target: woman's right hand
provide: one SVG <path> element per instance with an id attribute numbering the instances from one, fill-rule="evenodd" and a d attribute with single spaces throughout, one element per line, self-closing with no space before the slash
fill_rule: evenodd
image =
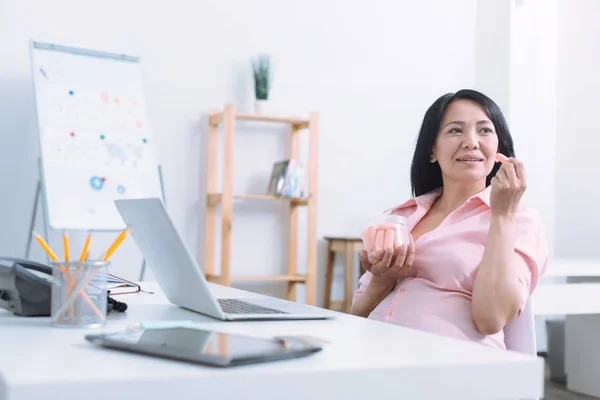
<path id="1" fill-rule="evenodd" d="M 416 275 L 416 271 L 413 270 L 412 266 L 415 255 L 415 248 L 413 238 L 409 232 L 410 241 L 408 245 L 403 245 L 395 250 L 391 249 L 383 250 L 368 257 L 366 250 L 362 250 L 359 254 L 360 263 L 362 267 L 373 275 L 371 282 L 384 285 L 395 285 L 397 281 Z M 369 262 L 370 257 L 373 262 Z"/>

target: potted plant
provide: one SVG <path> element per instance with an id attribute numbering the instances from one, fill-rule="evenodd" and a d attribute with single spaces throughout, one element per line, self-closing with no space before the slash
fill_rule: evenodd
<path id="1" fill-rule="evenodd" d="M 265 110 L 265 106 L 269 99 L 269 94 L 272 83 L 272 71 L 270 59 L 270 55 L 262 54 L 257 56 L 252 60 L 254 84 L 255 96 L 255 102 L 254 106 L 256 114 L 262 114 Z"/>

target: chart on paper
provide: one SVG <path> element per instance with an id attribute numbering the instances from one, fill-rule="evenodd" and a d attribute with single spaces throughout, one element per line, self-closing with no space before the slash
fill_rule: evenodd
<path id="1" fill-rule="evenodd" d="M 41 153 L 43 183 L 49 223 L 55 229 L 95 229 L 114 230 L 123 228 L 124 224 L 114 205 L 114 200 L 121 198 L 161 197 L 161 185 L 154 145 L 144 99 L 140 61 L 134 57 L 32 42 L 31 51 L 32 71 L 34 83 Z"/>

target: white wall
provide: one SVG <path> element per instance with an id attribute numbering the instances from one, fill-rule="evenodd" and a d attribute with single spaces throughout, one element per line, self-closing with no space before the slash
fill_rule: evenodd
<path id="1" fill-rule="evenodd" d="M 558 59 L 557 48 L 558 0 L 528 0 L 515 3 L 512 9 L 511 33 L 510 38 L 511 50 L 509 91 L 510 89 L 509 121 L 514 139 L 517 156 L 526 163 L 527 169 L 528 188 L 523 200 L 539 211 L 544 222 L 551 257 L 554 256 L 555 217 L 556 209 L 555 205 L 557 138 L 557 65 Z"/>
<path id="2" fill-rule="evenodd" d="M 528 187 L 524 200 L 539 211 L 544 223 L 551 257 L 555 257 L 557 250 L 555 238 L 557 229 L 555 223 L 557 217 L 556 198 L 557 181 L 556 177 L 558 148 L 557 109 L 558 17 L 558 0 L 526 0 L 513 6 L 511 26 L 510 99 L 510 123 L 515 142 L 517 156 L 525 161 L 527 166 Z M 546 326 L 546 318 L 536 318 L 536 325 L 538 351 L 547 350 Z"/>
<path id="3" fill-rule="evenodd" d="M 512 28 L 511 24 L 513 8 L 511 2 L 492 0 L 478 0 L 476 4 L 476 88 L 494 100 L 508 119 L 509 113 L 511 43 L 510 38 Z"/>
<path id="4" fill-rule="evenodd" d="M 598 175 L 600 171 L 598 164 L 598 147 L 600 140 L 598 133 L 598 112 L 600 108 L 600 18 L 600 4 L 595 0 L 581 0 L 575 3 L 561 1 L 559 6 L 558 75 L 558 127 L 557 182 L 556 253 L 562 257 L 579 257 L 600 258 L 600 247 L 597 242 L 600 223 L 600 216 L 596 211 L 600 202 L 600 190 L 598 184 Z"/>
<path id="5" fill-rule="evenodd" d="M 409 197 L 409 166 L 415 138 L 425 110 L 440 94 L 476 84 L 475 0 L 385 1 L 376 4 L 364 1 L 318 1 L 286 2 L 274 0 L 173 1 L 166 5 L 144 1 L 107 1 L 96 3 L 60 0 L 52 2 L 33 1 L 1 2 L 0 25 L 0 92 L 4 94 L 0 110 L 0 157 L 3 194 L 0 198 L 0 254 L 20 255 L 24 251 L 36 178 L 35 159 L 37 149 L 27 46 L 29 39 L 142 55 L 147 96 L 164 176 L 168 207 L 177 226 L 195 253 L 201 254 L 203 219 L 203 140 L 206 111 L 233 101 L 241 110 L 249 110 L 252 97 L 248 59 L 258 51 L 272 52 L 278 65 L 273 92 L 274 112 L 301 114 L 313 109 L 321 113 L 319 176 L 318 235 L 358 235 L 363 220 Z M 264 274 L 285 269 L 285 227 L 279 220 L 283 210 L 274 205 L 243 204 L 234 207 L 233 264 L 235 272 Z M 235 191 L 239 193 L 261 193 L 266 187 L 272 162 L 286 157 L 284 142 L 277 129 L 262 127 L 241 132 L 236 136 Z M 135 279 L 141 259 L 131 239 L 114 257 L 114 272 Z M 114 236 L 104 235 L 97 237 L 93 251 L 101 252 Z M 259 288 L 267 293 L 282 293 L 280 284 Z M 321 270 L 324 256 L 322 242 L 318 253 Z"/>
<path id="6" fill-rule="evenodd" d="M 527 204 L 539 210 L 545 225 L 550 249 L 554 251 L 555 183 L 557 131 L 556 127 L 557 91 L 556 87 L 558 0 L 533 0 L 502 2 L 491 0 L 477 1 L 477 88 L 492 97 L 502 109 L 507 119 L 514 142 L 516 155 L 526 164 L 528 187 L 523 199 Z"/>

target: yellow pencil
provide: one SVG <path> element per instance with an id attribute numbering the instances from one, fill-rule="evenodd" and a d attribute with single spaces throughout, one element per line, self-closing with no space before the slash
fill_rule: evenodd
<path id="1" fill-rule="evenodd" d="M 85 262 L 87 259 L 89 253 L 88 249 L 90 244 L 91 238 L 91 232 L 89 232 L 87 236 L 81 253 L 79 258 L 79 262 Z M 81 267 L 82 266 L 78 266 L 75 271 L 73 279 L 74 283 L 77 278 L 79 274 Z"/>
<path id="2" fill-rule="evenodd" d="M 87 258 L 88 251 L 91 239 L 91 232 L 89 232 L 86 239 L 81 253 L 79 259 L 80 262 L 84 262 Z"/>
<path id="3" fill-rule="evenodd" d="M 79 263 L 87 261 L 87 256 L 88 258 L 89 251 L 88 251 L 91 239 L 91 232 L 89 232 L 87 236 L 83 247 L 79 258 Z M 78 266 L 75 271 L 73 279 L 76 280 L 82 266 Z"/>
<path id="4" fill-rule="evenodd" d="M 51 260 L 56 262 L 60 260 L 59 259 L 52 249 L 49 246 L 46 242 L 40 235 L 35 232 L 32 232 L 32 234 L 36 239 L 36 240 L 48 255 Z M 69 275 L 64 266 L 59 266 L 60 270 L 65 274 L 67 287 L 71 284 Z"/>
<path id="5" fill-rule="evenodd" d="M 42 248 L 43 248 L 50 258 L 51 259 L 55 262 L 59 260 L 55 253 L 53 251 L 41 236 L 35 232 L 32 232 L 33 235 Z"/>
<path id="6" fill-rule="evenodd" d="M 64 255 L 64 259 L 67 263 L 70 259 L 69 248 L 69 239 L 66 229 L 63 233 L 63 245 Z"/>
<path id="7" fill-rule="evenodd" d="M 129 230 L 129 228 L 125 228 L 119 235 L 115 240 L 114 242 L 109 248 L 102 259 L 102 261 L 107 261 L 114 252 L 120 245 L 124 240 Z"/>
<path id="8" fill-rule="evenodd" d="M 66 275 L 66 286 L 67 290 L 66 297 L 70 294 L 73 288 L 76 284 L 76 279 L 71 279 L 69 267 L 60 268 Z M 66 229 L 63 232 L 63 243 L 64 261 L 69 263 L 70 259 L 69 243 L 69 239 Z M 74 310 L 73 305 L 70 305 L 69 310 L 69 314 L 72 319 L 74 316 Z"/>

